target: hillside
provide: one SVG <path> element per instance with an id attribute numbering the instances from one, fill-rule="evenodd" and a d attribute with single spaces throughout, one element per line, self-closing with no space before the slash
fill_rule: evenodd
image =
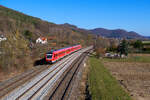
<path id="1" fill-rule="evenodd" d="M 93 34 L 96 34 L 104 37 L 111 38 L 119 38 L 134 39 L 144 39 L 145 37 L 140 35 L 137 33 L 132 31 L 128 32 L 127 31 L 122 29 L 110 30 L 102 28 L 98 28 L 90 30 Z"/>
<path id="2" fill-rule="evenodd" d="M 150 39 L 150 36 L 147 36 L 148 39 Z"/>
<path id="3" fill-rule="evenodd" d="M 83 46 L 87 46 L 93 44 L 93 35 L 91 34 L 87 34 L 87 31 L 85 30 L 80 29 L 76 27 L 71 27 L 64 24 L 63 25 L 59 25 L 49 22 L 30 16 L 24 14 L 2 6 L 0 6 L 0 35 L 2 35 L 8 39 L 5 41 L 0 42 L 0 72 L 6 71 L 5 72 L 7 73 L 14 70 L 16 71 L 16 69 L 23 70 L 23 71 L 29 68 L 33 67 L 35 61 L 44 57 L 44 53 L 45 53 L 51 48 L 56 49 L 77 44 L 81 44 Z M 48 43 L 44 45 L 40 44 L 36 44 L 36 39 L 40 37 L 44 37 L 48 38 Z"/>
<path id="4" fill-rule="evenodd" d="M 35 62 L 43 58 L 45 53 L 51 49 L 58 49 L 67 46 L 75 45 L 76 44 L 80 44 L 84 47 L 89 45 L 93 45 L 94 42 L 95 44 L 95 34 L 93 34 L 93 31 L 90 31 L 86 29 L 82 29 L 77 27 L 78 26 L 71 25 L 67 23 L 63 24 L 57 24 L 50 22 L 45 21 L 41 19 L 27 15 L 17 11 L 1 6 L 0 7 L 0 36 L 4 36 L 8 39 L 4 41 L 0 41 L 0 76 L 6 76 L 6 74 L 10 74 L 14 72 L 19 73 L 16 71 L 24 71 L 26 70 L 34 67 Z M 106 48 L 111 45 L 115 45 L 115 46 L 119 43 L 117 39 L 110 39 L 99 37 L 97 39 L 97 45 L 100 47 Z M 40 37 L 45 37 L 48 39 L 48 43 L 43 45 L 42 44 L 38 44 L 36 43 L 36 39 Z M 109 30 L 102 29 L 104 31 L 100 33 L 109 33 Z M 1 81 L 1 77 L 0 77 L 0 81 Z M 2 74 L 4 73 L 5 75 Z"/>
<path id="5" fill-rule="evenodd" d="M 31 39 L 33 42 L 35 41 L 37 37 L 42 36 L 52 36 L 57 35 L 61 37 L 62 38 L 66 38 L 67 40 L 63 39 L 60 39 L 64 42 L 66 42 L 66 41 L 72 44 L 75 44 L 82 41 L 79 40 L 83 40 L 85 39 L 81 39 L 85 37 L 82 33 L 81 35 L 79 31 L 77 32 L 71 28 L 64 25 L 59 25 L 45 21 L 41 20 L 41 19 L 29 16 L 13 10 L 6 8 L 2 6 L 0 6 L 0 31 L 5 34 L 7 34 L 11 33 L 15 30 L 19 29 L 21 35 L 23 35 L 24 32 L 29 31 L 33 34 L 32 35 Z M 73 38 L 76 41 L 68 41 Z M 68 38 L 72 38 L 68 40 Z M 83 34 L 86 35 L 86 34 L 87 33 Z"/>

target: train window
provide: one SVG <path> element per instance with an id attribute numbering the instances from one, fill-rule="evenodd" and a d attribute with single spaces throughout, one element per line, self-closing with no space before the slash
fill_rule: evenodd
<path id="1" fill-rule="evenodd" d="M 47 58 L 50 59 L 52 58 L 52 54 L 47 54 Z"/>

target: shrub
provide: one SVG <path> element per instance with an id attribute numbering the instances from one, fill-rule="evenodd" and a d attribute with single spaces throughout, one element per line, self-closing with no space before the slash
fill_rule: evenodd
<path id="1" fill-rule="evenodd" d="M 33 33 L 28 30 L 25 30 L 24 35 L 27 39 L 32 40 L 32 35 Z"/>
<path id="2" fill-rule="evenodd" d="M 117 50 L 118 52 L 119 54 L 120 52 L 120 56 L 123 54 L 125 54 L 127 57 L 128 53 L 128 42 L 126 40 L 122 40 L 122 41 L 119 45 Z"/>
<path id="3" fill-rule="evenodd" d="M 105 48 L 97 48 L 95 49 L 96 55 L 97 59 L 98 58 L 104 55 L 106 50 Z"/>

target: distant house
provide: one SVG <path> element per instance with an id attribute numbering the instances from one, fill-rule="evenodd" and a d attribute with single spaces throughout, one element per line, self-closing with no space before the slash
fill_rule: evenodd
<path id="1" fill-rule="evenodd" d="M 47 38 L 43 37 L 39 37 L 36 41 L 36 43 L 45 44 L 47 43 Z"/>
<path id="2" fill-rule="evenodd" d="M 0 35 L 0 42 L 3 41 L 7 40 L 7 38 L 2 35 Z"/>

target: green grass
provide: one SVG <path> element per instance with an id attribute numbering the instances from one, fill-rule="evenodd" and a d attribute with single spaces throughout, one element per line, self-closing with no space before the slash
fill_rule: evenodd
<path id="1" fill-rule="evenodd" d="M 130 96 L 125 92 L 114 77 L 112 77 L 112 76 L 109 72 L 104 66 L 100 60 L 95 58 L 96 57 L 90 57 L 90 71 L 88 79 L 89 86 L 89 90 L 91 94 L 92 98 L 92 100 L 131 100 Z"/>
<path id="2" fill-rule="evenodd" d="M 126 58 L 122 59 L 118 59 L 120 58 L 116 59 L 104 58 L 103 60 L 107 61 L 118 62 L 139 62 L 143 63 L 141 62 L 146 63 L 150 63 L 150 56 L 134 56 Z"/>
<path id="3" fill-rule="evenodd" d="M 142 41 L 143 44 L 148 43 L 150 43 L 150 41 Z"/>

